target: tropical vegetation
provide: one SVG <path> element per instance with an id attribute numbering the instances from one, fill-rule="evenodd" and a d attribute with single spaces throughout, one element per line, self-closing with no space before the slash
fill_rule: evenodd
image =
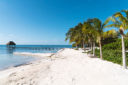
<path id="1" fill-rule="evenodd" d="M 128 32 L 126 35 L 125 30 L 127 30 L 128 28 L 128 10 L 123 10 L 120 12 L 118 12 L 112 15 L 111 17 L 107 18 L 105 22 L 102 22 L 101 20 L 97 18 L 87 19 L 85 22 L 81 23 L 80 23 L 74 27 L 70 28 L 68 32 L 66 34 L 66 40 L 65 38 L 66 42 L 68 40 L 71 44 L 72 42 L 72 46 L 75 46 L 77 48 L 84 48 L 82 49 L 86 50 L 85 47 L 90 47 L 91 50 L 93 54 L 94 57 L 96 52 L 96 56 L 98 56 L 102 59 L 106 59 L 110 61 L 112 60 L 113 61 L 120 64 L 122 60 L 123 65 L 124 69 L 125 68 L 127 67 L 126 58 L 125 42 L 127 42 L 123 39 L 126 39 L 127 41 Z M 95 53 L 95 50 L 96 46 L 100 47 L 99 48 L 99 51 L 97 48 Z M 109 29 L 112 27 L 116 28 L 116 30 L 114 29 Z M 121 56 L 121 51 L 122 53 L 122 59 L 118 56 Z M 105 29 L 108 29 L 108 31 L 105 31 Z M 98 52 L 100 53 L 97 53 Z M 117 61 L 119 62 L 116 62 Z"/>

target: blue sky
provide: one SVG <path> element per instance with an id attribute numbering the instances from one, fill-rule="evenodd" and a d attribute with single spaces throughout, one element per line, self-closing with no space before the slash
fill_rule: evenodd
<path id="1" fill-rule="evenodd" d="M 100 19 L 104 22 L 106 18 L 119 11 L 123 9 L 127 9 L 128 4 L 127 6 L 128 1 L 126 0 L 0 0 L 0 44 L 4 44 L 11 40 L 15 41 L 18 44 L 64 44 L 68 44 L 68 43 L 64 41 L 65 37 L 65 33 L 69 30 L 68 29 L 76 25 L 80 22 L 86 21 L 87 18 L 93 18 L 95 17 Z"/>

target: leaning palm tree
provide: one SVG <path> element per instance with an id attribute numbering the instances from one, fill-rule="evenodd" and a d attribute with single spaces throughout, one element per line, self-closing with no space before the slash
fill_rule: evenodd
<path id="1" fill-rule="evenodd" d="M 127 69 L 125 68 L 127 68 L 126 62 L 126 58 L 125 47 L 124 39 L 125 35 L 124 32 L 127 28 L 128 30 L 128 10 L 123 10 L 120 12 L 115 13 L 112 17 L 110 17 L 106 20 L 111 21 L 113 21 L 108 25 L 105 27 L 114 27 L 118 28 L 121 35 L 122 43 L 122 54 L 123 64 L 123 68 Z"/>
<path id="2" fill-rule="evenodd" d="M 75 42 L 76 49 L 78 47 L 78 43 L 77 34 L 75 33 L 77 33 L 75 29 L 76 28 L 70 28 L 68 32 L 67 31 L 65 41 L 69 40 L 69 43 Z"/>
<path id="3" fill-rule="evenodd" d="M 102 23 L 99 19 L 95 18 L 93 19 L 89 19 L 88 22 L 90 22 L 94 29 L 96 34 L 96 38 L 99 44 L 100 50 L 100 58 L 103 59 L 102 54 L 102 47 L 101 40 L 103 35 L 103 31 L 105 24 Z"/>
<path id="4" fill-rule="evenodd" d="M 93 36 L 96 36 L 94 38 L 95 39 L 95 42 L 98 42 L 99 43 L 99 48 L 100 48 L 100 58 L 103 59 L 103 56 L 102 56 L 102 40 L 104 36 L 104 30 L 106 25 L 107 26 L 107 23 L 109 22 L 109 20 L 106 20 L 103 24 L 98 18 L 94 18 L 94 19 L 88 19 L 88 21 L 91 25 L 93 27 L 92 34 L 93 34 Z M 95 46 L 95 43 L 94 43 L 94 46 Z M 96 52 L 94 51 L 94 52 Z M 95 50 L 95 49 L 94 49 Z"/>
<path id="5" fill-rule="evenodd" d="M 82 30 L 84 42 L 85 44 L 85 42 L 88 43 L 92 40 L 91 39 L 89 35 L 89 29 L 90 31 L 89 27 L 90 28 L 88 23 L 86 22 L 84 22 L 82 28 Z"/>
<path id="6" fill-rule="evenodd" d="M 83 24 L 81 23 L 80 22 L 77 26 L 76 31 L 77 29 L 77 35 L 79 35 L 79 37 L 78 37 L 81 42 L 80 42 L 82 47 L 83 47 L 84 50 L 85 48 L 85 37 L 82 31 Z"/>
<path id="7" fill-rule="evenodd" d="M 82 44 L 84 48 L 84 40 L 83 36 L 84 38 L 82 31 L 82 23 L 79 23 L 78 25 L 73 28 L 69 29 L 69 30 L 66 34 L 66 40 L 65 38 L 66 42 L 68 39 L 71 44 L 72 42 L 74 46 L 75 44 L 77 48 L 79 44 L 80 45 L 82 46 Z"/>
<path id="8" fill-rule="evenodd" d="M 95 47 L 96 35 L 97 37 L 96 32 L 94 28 L 88 20 L 85 22 L 84 23 L 82 29 L 83 33 L 85 37 L 83 37 L 89 40 L 85 40 L 89 43 L 90 43 L 91 47 L 91 52 L 93 49 L 93 56 L 95 56 Z"/>

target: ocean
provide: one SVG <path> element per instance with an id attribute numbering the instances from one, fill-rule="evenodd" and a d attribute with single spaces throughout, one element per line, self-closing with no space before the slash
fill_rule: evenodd
<path id="1" fill-rule="evenodd" d="M 25 64 L 38 59 L 38 58 L 33 57 L 29 56 L 21 56 L 13 55 L 14 52 L 25 52 L 40 53 L 54 53 L 58 51 L 59 49 L 64 48 L 71 48 L 71 45 L 17 45 L 14 47 L 8 47 L 5 45 L 0 45 L 0 70 L 6 69 L 12 67 L 18 66 L 24 64 Z"/>

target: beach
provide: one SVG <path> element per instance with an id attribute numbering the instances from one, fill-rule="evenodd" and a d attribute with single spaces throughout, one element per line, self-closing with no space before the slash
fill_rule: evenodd
<path id="1" fill-rule="evenodd" d="M 1 16 L 0 23 L 0 81 L 0 85 L 128 85 L 128 11 L 127 7 L 128 0 L 119 1 L 105 0 L 0 0 L 0 18 Z"/>
<path id="2" fill-rule="evenodd" d="M 83 54 L 83 50 L 75 50 L 70 48 L 60 49 L 57 53 L 46 54 L 48 53 L 14 53 L 14 55 L 20 55 L 27 56 L 40 57 L 40 59 L 32 62 L 26 65 L 24 65 L 17 67 L 13 67 L 6 70 L 0 71 L 0 85 L 127 85 L 128 77 L 128 71 L 127 69 L 123 69 L 121 65 L 115 64 L 114 63 L 99 59 L 100 58 L 90 58 L 88 54 L 84 53 Z"/>

